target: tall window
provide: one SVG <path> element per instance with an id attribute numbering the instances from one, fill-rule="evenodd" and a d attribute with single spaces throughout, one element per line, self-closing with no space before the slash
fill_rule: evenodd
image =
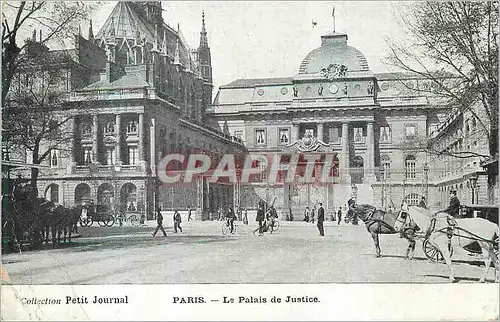
<path id="1" fill-rule="evenodd" d="M 128 122 L 127 127 L 127 133 L 129 134 L 133 133 L 137 133 L 137 121 L 133 120 L 132 120 Z"/>
<path id="2" fill-rule="evenodd" d="M 50 165 L 53 166 L 57 166 L 58 164 L 58 151 L 56 150 L 52 150 L 51 152 Z"/>
<path id="3" fill-rule="evenodd" d="M 339 128 L 337 127 L 332 127 L 334 128 L 330 128 L 330 141 L 338 143 L 340 141 Z"/>
<path id="4" fill-rule="evenodd" d="M 85 147 L 83 148 L 84 158 L 84 164 L 91 164 L 93 162 L 92 159 L 92 148 L 90 147 Z"/>
<path id="5" fill-rule="evenodd" d="M 82 123 L 80 129 L 82 137 L 83 136 L 90 136 L 91 134 L 91 125 L 87 123 Z"/>
<path id="6" fill-rule="evenodd" d="M 380 127 L 380 143 L 390 143 L 391 141 L 391 130 L 389 126 L 383 126 L 385 127 Z"/>
<path id="7" fill-rule="evenodd" d="M 357 143 L 362 143 L 363 141 L 363 128 L 354 128 L 354 142 Z"/>
<path id="8" fill-rule="evenodd" d="M 308 128 L 304 130 L 304 136 L 308 135 L 312 137 L 316 136 L 315 135 L 315 130 L 312 128 Z"/>
<path id="9" fill-rule="evenodd" d="M 256 131 L 255 129 L 256 139 L 256 145 L 266 145 L 266 131 L 263 129 L 257 129 Z"/>
<path id="10" fill-rule="evenodd" d="M 129 146 L 128 149 L 128 164 L 130 165 L 134 165 L 138 164 L 139 158 L 138 154 L 138 150 L 137 146 Z"/>
<path id="11" fill-rule="evenodd" d="M 408 195 L 404 199 L 406 203 L 411 206 L 417 206 L 420 200 L 420 199 L 419 195 L 415 193 L 412 193 Z"/>
<path id="12" fill-rule="evenodd" d="M 115 147 L 113 147 L 109 146 L 111 147 L 106 147 L 105 153 L 106 155 L 106 164 L 108 165 L 112 165 L 116 163 L 116 154 Z"/>
<path id="13" fill-rule="evenodd" d="M 411 155 L 408 155 L 405 160 L 405 178 L 408 179 L 414 179 L 416 176 L 416 161 L 415 156 Z"/>
<path id="14" fill-rule="evenodd" d="M 391 162 L 390 158 L 386 155 L 383 155 L 381 158 L 381 166 L 380 170 L 381 174 L 381 179 L 384 180 L 389 180 L 390 178 L 390 170 Z"/>
<path id="15" fill-rule="evenodd" d="M 405 137 L 408 138 L 415 138 L 417 130 L 417 126 L 414 124 L 409 124 L 405 125 Z"/>
<path id="16" fill-rule="evenodd" d="M 280 145 L 284 145 L 289 144 L 290 140 L 289 129 L 279 129 L 279 141 Z"/>

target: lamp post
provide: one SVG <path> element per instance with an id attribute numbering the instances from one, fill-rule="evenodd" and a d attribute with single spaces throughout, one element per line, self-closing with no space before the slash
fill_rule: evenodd
<path id="1" fill-rule="evenodd" d="M 469 181 L 472 193 L 472 204 L 476 204 L 474 203 L 477 202 L 477 201 L 475 197 L 475 191 L 477 187 L 477 182 L 478 178 L 477 174 L 474 174 L 468 179 Z"/>
<path id="2" fill-rule="evenodd" d="M 423 168 L 424 174 L 424 193 L 425 199 L 427 202 L 428 204 L 428 176 L 429 168 L 427 163 L 425 163 Z"/>

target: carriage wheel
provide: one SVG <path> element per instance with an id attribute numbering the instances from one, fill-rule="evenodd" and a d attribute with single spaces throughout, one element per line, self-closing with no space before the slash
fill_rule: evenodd
<path id="1" fill-rule="evenodd" d="M 441 252 L 435 247 L 430 243 L 428 239 L 425 239 L 423 243 L 423 250 L 426 257 L 430 260 L 434 262 L 438 262 L 442 263 L 444 262 L 444 258 Z M 452 256 L 453 252 L 453 248 L 449 245 L 450 256 Z"/>
<path id="2" fill-rule="evenodd" d="M 131 215 L 129 218 L 130 221 L 132 225 L 136 227 L 140 225 L 140 222 L 137 216 L 135 215 Z"/>
<path id="3" fill-rule="evenodd" d="M 107 226 L 106 222 L 102 219 L 97 221 L 98 225 L 102 227 L 106 227 Z"/>
<path id="4" fill-rule="evenodd" d="M 227 222 L 223 222 L 222 227 L 222 234 L 225 235 L 229 232 L 229 228 L 226 223 Z"/>
<path id="5" fill-rule="evenodd" d="M 92 226 L 94 222 L 92 217 L 89 217 L 86 222 L 85 225 L 86 223 L 86 227 L 90 227 Z"/>
<path id="6" fill-rule="evenodd" d="M 111 216 L 111 215 L 107 217 L 106 220 L 102 221 L 104 222 L 106 227 L 112 227 L 114 225 L 115 221 L 115 220 L 114 216 Z"/>

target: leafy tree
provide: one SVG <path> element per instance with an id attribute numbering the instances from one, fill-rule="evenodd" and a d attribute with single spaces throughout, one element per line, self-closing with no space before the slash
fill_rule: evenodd
<path id="1" fill-rule="evenodd" d="M 389 38 L 390 55 L 385 62 L 404 71 L 413 73 L 432 82 L 432 86 L 412 88 L 412 90 L 428 93 L 441 99 L 437 105 L 442 107 L 443 103 L 457 112 L 466 112 L 471 114 L 477 121 L 483 135 L 488 138 L 490 158 L 498 153 L 498 11 L 498 1 L 482 1 L 480 2 L 417 2 L 405 4 L 399 7 L 399 17 L 408 34 L 407 41 L 397 41 Z M 463 153 L 450 155 L 461 157 L 472 157 L 478 155 L 471 152 Z M 425 142 L 421 142 L 420 146 L 425 146 Z"/>

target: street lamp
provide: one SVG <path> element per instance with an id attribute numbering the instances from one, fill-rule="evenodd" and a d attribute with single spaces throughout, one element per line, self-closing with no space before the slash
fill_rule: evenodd
<path id="1" fill-rule="evenodd" d="M 425 199 L 428 203 L 428 176 L 429 168 L 427 163 L 425 163 L 423 168 L 424 174 L 424 183 L 425 195 Z"/>
<path id="2" fill-rule="evenodd" d="M 468 179 L 472 192 L 472 204 L 473 204 L 478 201 L 476 200 L 475 199 L 475 191 L 477 187 L 478 174 L 474 174 Z"/>

